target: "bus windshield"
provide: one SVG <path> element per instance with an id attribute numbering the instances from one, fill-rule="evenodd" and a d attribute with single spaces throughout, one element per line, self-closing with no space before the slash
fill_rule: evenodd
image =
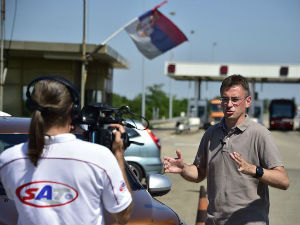
<path id="1" fill-rule="evenodd" d="M 211 111 L 214 112 L 223 112 L 223 110 L 220 104 L 211 104 Z"/>
<path id="2" fill-rule="evenodd" d="M 276 102 L 278 103 L 272 104 L 270 113 L 270 117 L 273 118 L 293 118 L 294 116 L 294 109 L 293 104 L 286 103 L 282 103 Z"/>

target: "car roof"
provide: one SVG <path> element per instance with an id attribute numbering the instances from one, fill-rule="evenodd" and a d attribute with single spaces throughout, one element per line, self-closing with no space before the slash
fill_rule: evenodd
<path id="1" fill-rule="evenodd" d="M 28 133 L 29 129 L 30 122 L 30 118 L 15 117 L 11 117 L 1 116 L 0 119 L 0 133 Z"/>
<path id="2" fill-rule="evenodd" d="M 19 117 L 12 117 L 0 116 L 0 133 L 3 134 L 13 133 L 16 134 L 16 133 L 23 134 L 28 134 L 31 120 L 31 118 Z M 77 127 L 75 131 L 71 133 L 78 134 L 82 134 L 83 130 L 82 129 Z"/>

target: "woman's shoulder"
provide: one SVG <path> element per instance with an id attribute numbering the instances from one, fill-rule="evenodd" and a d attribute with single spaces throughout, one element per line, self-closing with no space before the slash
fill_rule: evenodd
<path id="1" fill-rule="evenodd" d="M 75 147 L 69 150 L 64 154 L 67 154 L 72 158 L 91 163 L 95 165 L 97 165 L 101 167 L 107 167 L 107 164 L 111 164 L 112 162 L 116 160 L 111 150 L 104 146 L 99 144 L 93 143 L 78 139 L 75 139 L 77 140 L 73 143 Z"/>
<path id="2" fill-rule="evenodd" d="M 74 147 L 75 149 L 76 147 L 79 151 L 84 150 L 86 153 L 91 154 L 101 155 L 106 154 L 110 154 L 111 152 L 111 150 L 104 146 L 99 144 L 94 143 L 79 139 L 76 139 L 76 141 Z"/>
<path id="3" fill-rule="evenodd" d="M 15 160 L 19 158 L 22 158 L 27 157 L 26 154 L 28 146 L 28 142 L 26 142 L 24 143 L 18 144 L 4 150 L 0 155 L 0 166 L 1 166 L 6 163 L 10 161 Z"/>
<path id="4" fill-rule="evenodd" d="M 76 141 L 77 143 L 75 144 L 81 145 L 88 146 L 88 147 L 97 149 L 102 148 L 106 148 L 105 146 L 95 143 L 80 139 L 77 138 Z"/>

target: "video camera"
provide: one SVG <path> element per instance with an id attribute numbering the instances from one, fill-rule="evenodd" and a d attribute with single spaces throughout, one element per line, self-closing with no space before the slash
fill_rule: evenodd
<path id="1" fill-rule="evenodd" d="M 113 132 L 112 132 L 115 128 L 109 126 L 109 124 L 119 124 L 125 127 L 132 128 L 138 128 L 135 124 L 134 119 L 141 119 L 147 122 L 146 128 L 149 126 L 149 122 L 145 118 L 141 116 L 131 112 L 129 106 L 123 106 L 119 108 L 113 107 L 103 103 L 96 103 L 85 106 L 82 110 L 82 118 L 81 125 L 82 129 L 85 124 L 85 129 L 84 136 L 88 141 L 102 145 L 106 146 L 107 148 L 112 149 L 112 144 L 115 139 Z M 121 135 L 125 149 L 132 143 L 136 144 L 140 144 L 129 140 L 129 137 L 127 131 Z"/>

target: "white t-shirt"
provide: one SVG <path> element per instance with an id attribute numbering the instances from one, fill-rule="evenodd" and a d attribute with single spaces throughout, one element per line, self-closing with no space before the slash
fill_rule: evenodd
<path id="1" fill-rule="evenodd" d="M 127 188 L 118 163 L 116 159 L 109 149 L 103 146 L 83 141 L 78 139 L 72 134 L 61 134 L 56 136 L 46 137 L 46 143 L 42 157 L 38 162 L 38 166 L 34 167 L 27 156 L 27 143 L 17 145 L 3 152 L 0 156 L 0 177 L 8 197 L 15 202 L 19 217 L 18 224 L 67 224 L 71 225 L 88 224 L 104 224 L 103 215 L 103 205 L 108 212 L 116 213 L 125 209 L 132 201 L 130 193 Z"/>

